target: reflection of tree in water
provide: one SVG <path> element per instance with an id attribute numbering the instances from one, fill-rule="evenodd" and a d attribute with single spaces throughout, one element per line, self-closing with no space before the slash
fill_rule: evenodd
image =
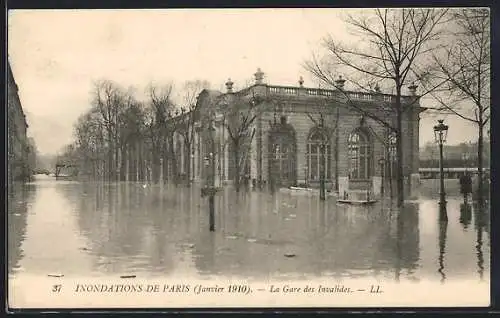
<path id="1" fill-rule="evenodd" d="M 400 211 L 397 222 L 398 226 L 398 233 L 397 240 L 399 243 L 400 249 L 399 253 L 401 261 L 401 265 L 403 269 L 407 269 L 408 273 L 412 273 L 417 267 L 417 263 L 420 257 L 420 250 L 419 246 L 420 242 L 419 221 L 419 203 L 405 203 L 404 208 Z"/>
<path id="2" fill-rule="evenodd" d="M 7 205 L 8 209 L 7 224 L 8 233 L 7 240 L 8 266 L 8 274 L 14 274 L 19 268 L 19 262 L 24 256 L 22 248 L 22 245 L 25 238 L 27 225 L 27 216 L 29 207 L 33 202 L 36 196 L 36 187 L 32 184 L 27 184 L 25 185 L 19 185 L 14 189 L 8 193 Z"/>
<path id="3" fill-rule="evenodd" d="M 476 246 L 475 244 L 477 259 L 477 265 L 478 269 L 477 271 L 481 280 L 483 280 L 484 272 L 484 263 L 483 240 L 483 232 L 487 232 L 489 235 L 489 207 L 481 207 L 476 204 L 474 206 L 474 219 L 476 234 Z"/>

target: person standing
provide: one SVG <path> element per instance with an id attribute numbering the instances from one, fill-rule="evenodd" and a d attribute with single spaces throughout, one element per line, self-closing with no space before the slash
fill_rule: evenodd
<path id="1" fill-rule="evenodd" d="M 467 204 L 468 196 L 472 191 L 472 179 L 469 171 L 466 171 L 464 175 L 461 176 L 459 180 L 460 184 L 460 191 L 463 196 L 464 199 L 464 203 Z"/>

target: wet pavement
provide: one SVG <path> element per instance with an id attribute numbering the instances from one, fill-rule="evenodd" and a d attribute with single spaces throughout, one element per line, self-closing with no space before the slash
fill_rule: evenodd
<path id="1" fill-rule="evenodd" d="M 448 224 L 439 222 L 435 191 L 428 191 L 418 200 L 406 203 L 400 212 L 386 201 L 367 207 L 339 205 L 332 196 L 322 203 L 316 195 L 280 193 L 274 195 L 261 191 L 236 193 L 228 188 L 216 196 L 216 232 L 208 232 L 208 200 L 201 197 L 199 187 L 152 186 L 135 183 L 82 183 L 67 181 L 56 181 L 48 177 L 39 177 L 36 181 L 19 188 L 9 197 L 8 222 L 8 264 L 10 277 L 60 275 L 67 277 L 91 276 L 100 277 L 130 275 L 138 277 L 176 277 L 185 276 L 203 278 L 215 277 L 269 279 L 309 279 L 322 277 L 370 278 L 397 281 L 417 281 L 426 280 L 445 281 L 465 279 L 489 280 L 490 239 L 489 212 L 480 213 L 475 206 L 465 206 L 459 196 L 448 196 Z"/>

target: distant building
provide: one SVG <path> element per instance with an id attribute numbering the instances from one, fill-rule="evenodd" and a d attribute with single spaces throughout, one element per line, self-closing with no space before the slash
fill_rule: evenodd
<path id="1" fill-rule="evenodd" d="M 190 165 L 191 179 L 202 180 L 207 176 L 207 157 L 210 153 L 206 118 L 211 111 L 215 120 L 217 151 L 217 179 L 220 184 L 234 180 L 236 174 L 231 153 L 228 130 L 223 124 L 225 116 L 234 105 L 233 101 L 238 98 L 246 99 L 259 98 L 264 101 L 251 111 L 258 116 L 249 129 L 256 132 L 246 142 L 244 165 L 244 172 L 254 184 L 267 184 L 273 181 L 279 186 L 305 185 L 317 186 L 320 180 L 320 137 L 329 135 L 326 150 L 326 176 L 328 188 L 342 193 L 352 189 L 370 189 L 376 192 L 380 189 L 380 183 L 390 175 L 395 176 L 395 136 L 374 119 L 366 117 L 346 106 L 347 96 L 338 89 L 320 89 L 304 87 L 302 78 L 297 87 L 271 85 L 263 83 L 263 74 L 259 69 L 255 76 L 255 84 L 234 93 L 231 80 L 226 83 L 227 92 L 203 90 L 198 98 L 201 116 L 197 123 L 197 132 L 192 150 L 183 149 L 182 137 L 178 136 L 178 149 L 181 172 L 188 171 L 185 165 Z M 409 96 L 402 96 L 402 103 L 409 106 L 404 114 L 402 135 L 404 176 L 407 191 L 415 189 L 419 182 L 419 114 L 426 108 L 420 106 L 415 86 L 411 86 Z M 388 104 L 395 103 L 395 96 L 382 93 L 378 90 L 371 92 L 348 92 L 348 98 L 361 108 L 378 108 L 380 117 L 395 118 L 395 113 L 388 110 Z M 336 88 L 343 88 L 345 80 L 339 78 Z"/>
<path id="2" fill-rule="evenodd" d="M 10 63 L 8 63 L 7 78 L 8 76 L 8 110 L 7 114 L 8 128 L 8 183 L 10 184 L 15 181 L 25 181 L 29 180 L 32 174 L 30 163 L 30 143 L 27 136 L 27 130 L 28 126 L 18 94 L 18 87 L 15 81 L 11 68 Z"/>
<path id="3" fill-rule="evenodd" d="M 470 167 L 477 168 L 478 148 L 477 142 L 465 142 L 455 145 L 445 145 L 443 148 L 444 166 L 449 168 Z M 431 168 L 432 167 L 438 167 L 439 163 L 439 147 L 434 143 L 429 142 L 420 149 L 420 163 L 421 167 Z M 484 167 L 490 167 L 490 144 L 489 140 L 485 140 L 483 146 L 483 163 Z"/>

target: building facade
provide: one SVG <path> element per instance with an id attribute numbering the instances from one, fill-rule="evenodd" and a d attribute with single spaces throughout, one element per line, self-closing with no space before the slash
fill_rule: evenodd
<path id="1" fill-rule="evenodd" d="M 18 93 L 18 87 L 16 83 L 9 62 L 7 74 L 8 85 L 7 89 L 8 95 L 7 125 L 8 139 L 8 183 L 10 184 L 15 181 L 28 181 L 31 177 L 33 168 L 31 165 L 30 155 L 32 146 L 27 136 L 27 130 L 28 126 Z"/>
<path id="2" fill-rule="evenodd" d="M 390 110 L 396 96 L 379 93 L 347 92 L 343 90 L 344 80 L 339 78 L 336 89 L 330 90 L 304 87 L 302 78 L 297 87 L 271 85 L 263 83 L 263 73 L 259 70 L 255 75 L 255 84 L 237 92 L 232 91 L 233 82 L 226 83 L 227 93 L 204 90 L 198 97 L 199 115 L 192 150 L 178 149 L 183 165 L 189 164 L 192 180 L 202 182 L 207 179 L 209 158 L 213 150 L 216 157 L 216 179 L 219 184 L 231 182 L 239 175 L 257 185 L 274 184 L 278 186 L 297 186 L 318 187 L 323 169 L 328 189 L 340 193 L 351 190 L 370 190 L 378 195 L 382 183 L 395 176 L 396 142 L 394 133 L 377 118 L 395 124 L 395 112 Z M 401 97 L 405 107 L 402 132 L 404 180 L 409 193 L 414 195 L 419 182 L 419 114 L 424 108 L 420 107 L 416 87 L 411 86 L 409 95 Z M 210 120 L 215 130 L 215 135 L 210 136 Z M 235 143 L 235 135 L 244 135 Z M 216 141 L 212 149 L 211 142 L 212 137 Z M 234 156 L 236 144 L 238 154 Z"/>

